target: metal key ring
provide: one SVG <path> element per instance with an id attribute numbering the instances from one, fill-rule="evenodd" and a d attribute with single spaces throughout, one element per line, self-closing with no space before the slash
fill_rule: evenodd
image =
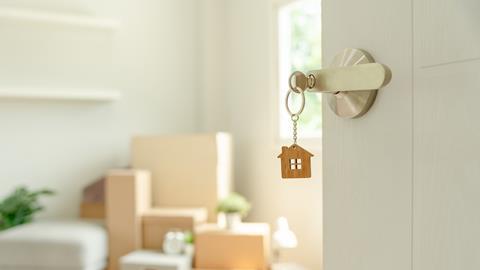
<path id="1" fill-rule="evenodd" d="M 297 112 L 294 113 L 290 110 L 289 105 L 289 98 L 291 93 L 296 91 L 292 90 L 294 89 L 290 89 L 287 93 L 286 97 L 285 102 L 286 109 L 290 116 L 293 117 L 297 117 L 303 112 L 305 105 L 305 97 L 304 90 L 300 89 L 298 89 L 299 93 L 301 97 L 301 105 Z"/>

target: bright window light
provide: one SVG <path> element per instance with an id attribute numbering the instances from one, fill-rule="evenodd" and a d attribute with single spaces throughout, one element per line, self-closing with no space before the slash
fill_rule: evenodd
<path id="1" fill-rule="evenodd" d="M 278 54 L 279 90 L 279 134 L 282 139 L 286 139 L 292 137 L 292 124 L 289 115 L 286 113 L 284 104 L 286 92 L 288 89 L 288 78 L 292 72 L 298 70 L 304 72 L 321 68 L 322 57 L 321 52 L 321 4 L 320 0 L 297 0 L 281 6 L 278 10 Z M 306 103 L 305 108 L 301 115 L 298 124 L 299 137 L 310 138 L 321 138 L 322 134 L 322 108 L 321 95 L 313 93 L 305 93 L 306 97 Z M 294 95 L 292 107 L 298 108 L 299 98 Z"/>

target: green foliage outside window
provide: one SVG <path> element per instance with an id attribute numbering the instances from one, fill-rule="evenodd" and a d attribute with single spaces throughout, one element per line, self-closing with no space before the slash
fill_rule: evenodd
<path id="1" fill-rule="evenodd" d="M 321 68 L 322 58 L 321 20 L 320 13 L 320 1 L 316 0 L 302 1 L 293 3 L 289 14 L 291 26 L 288 30 L 291 31 L 291 48 L 290 55 L 291 61 L 290 73 L 298 70 L 304 72 Z M 305 92 L 306 102 L 305 108 L 301 115 L 299 122 L 300 134 L 302 131 L 318 137 L 321 133 L 322 123 L 322 103 L 320 94 L 311 93 Z M 298 104 L 300 99 L 294 95 L 294 103 Z"/>

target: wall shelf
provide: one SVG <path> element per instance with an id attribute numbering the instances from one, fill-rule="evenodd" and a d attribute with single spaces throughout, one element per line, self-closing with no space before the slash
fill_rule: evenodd
<path id="1" fill-rule="evenodd" d="M 88 28 L 93 28 L 101 30 L 114 30 L 118 28 L 119 22 L 113 19 L 99 18 L 92 16 L 77 14 L 73 14 L 53 12 L 6 7 L 0 7 L 0 21 L 3 20 L 17 21 L 34 23 L 55 24 Z"/>
<path id="2" fill-rule="evenodd" d="M 23 100 L 37 100 L 80 101 L 111 102 L 121 98 L 121 94 L 118 90 L 96 89 L 69 89 L 53 90 L 38 88 L 8 88 L 10 89 L 0 88 L 0 100 L 6 99 Z"/>

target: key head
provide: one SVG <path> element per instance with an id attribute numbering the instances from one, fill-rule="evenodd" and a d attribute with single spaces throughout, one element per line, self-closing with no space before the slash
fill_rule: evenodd
<path id="1" fill-rule="evenodd" d="M 306 90 L 308 85 L 308 78 L 304 73 L 299 71 L 296 71 L 292 73 L 289 79 L 289 86 L 291 90 L 297 93 L 299 93 L 302 91 Z"/>

